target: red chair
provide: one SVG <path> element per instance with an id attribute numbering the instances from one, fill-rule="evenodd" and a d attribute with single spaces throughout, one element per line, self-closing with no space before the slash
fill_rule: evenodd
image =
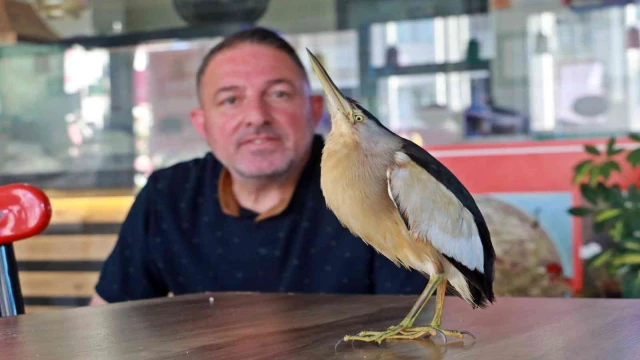
<path id="1" fill-rule="evenodd" d="M 18 268 L 13 247 L 13 242 L 31 237 L 40 233 L 47 227 L 50 221 L 52 212 L 49 199 L 43 191 L 33 186 L 25 184 L 12 184 L 0 186 L 0 317 L 12 316 L 24 314 L 24 304 L 18 274 Z"/>

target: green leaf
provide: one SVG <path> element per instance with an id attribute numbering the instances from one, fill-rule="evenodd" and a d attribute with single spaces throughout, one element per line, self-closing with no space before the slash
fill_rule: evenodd
<path id="1" fill-rule="evenodd" d="M 606 154 L 609 156 L 613 155 L 613 151 L 617 149 L 614 148 L 615 144 L 615 139 L 614 137 L 610 137 L 607 143 L 606 150 Z"/>
<path id="2" fill-rule="evenodd" d="M 622 238 L 623 233 L 624 229 L 624 225 L 622 221 L 617 221 L 609 232 L 612 238 L 615 242 L 619 242 Z"/>
<path id="3" fill-rule="evenodd" d="M 610 157 L 616 155 L 624 151 L 626 149 L 619 147 L 615 147 L 616 141 L 615 137 L 611 137 L 608 142 L 607 145 L 606 155 Z"/>
<path id="4" fill-rule="evenodd" d="M 599 182 L 595 188 L 596 192 L 598 193 L 598 197 L 606 201 L 608 201 L 610 200 L 606 197 L 608 196 L 610 191 L 609 188 L 604 185 L 604 183 L 600 182 Z"/>
<path id="5" fill-rule="evenodd" d="M 613 249 L 608 249 L 606 250 L 595 257 L 590 264 L 591 269 L 592 268 L 599 268 L 601 267 L 611 259 L 613 255 Z"/>
<path id="6" fill-rule="evenodd" d="M 602 164 L 600 168 L 600 173 L 603 177 L 605 181 L 608 180 L 608 179 L 610 175 L 610 166 L 606 163 L 604 164 Z"/>
<path id="7" fill-rule="evenodd" d="M 594 211 L 592 209 L 585 207 L 573 207 L 569 209 L 569 213 L 572 215 L 581 217 L 584 216 L 590 215 Z"/>
<path id="8" fill-rule="evenodd" d="M 593 166 L 590 173 L 590 178 L 589 182 L 591 185 L 595 185 L 597 181 L 600 174 L 601 170 L 599 166 Z"/>
<path id="9" fill-rule="evenodd" d="M 618 163 L 612 160 L 609 160 L 600 166 L 600 172 L 604 179 L 607 181 L 612 171 L 616 171 L 620 172 L 622 170 L 621 169 Z"/>
<path id="10" fill-rule="evenodd" d="M 584 148 L 585 151 L 594 155 L 598 155 L 602 154 L 600 152 L 595 146 L 591 145 L 585 145 Z"/>
<path id="11" fill-rule="evenodd" d="M 634 167 L 640 163 L 640 149 L 636 149 L 630 152 L 629 152 L 626 158 L 629 163 L 630 163 L 632 167 Z"/>
<path id="12" fill-rule="evenodd" d="M 597 222 L 601 222 L 614 218 L 618 216 L 622 213 L 622 209 L 608 209 L 601 212 L 596 216 L 595 221 Z"/>
<path id="13" fill-rule="evenodd" d="M 620 172 L 622 171 L 620 165 L 616 162 L 612 160 L 611 160 L 607 162 L 611 164 L 610 165 L 612 171 L 616 171 Z"/>
<path id="14" fill-rule="evenodd" d="M 629 138 L 635 141 L 640 142 L 640 134 L 634 133 L 630 133 L 629 136 Z"/>
<path id="15" fill-rule="evenodd" d="M 636 236 L 632 235 L 635 233 L 637 235 L 639 234 L 636 232 L 640 232 L 640 215 L 637 210 L 635 211 L 631 211 L 624 215 L 627 215 L 627 219 L 628 231 L 632 233 L 631 234 L 630 237 L 634 238 L 634 240 L 638 241 L 638 237 L 640 237 L 640 236 Z"/>
<path id="16" fill-rule="evenodd" d="M 628 196 L 631 201 L 636 202 L 640 202 L 640 190 L 636 187 L 637 186 L 633 184 L 629 186 L 628 191 Z"/>
<path id="17" fill-rule="evenodd" d="M 596 205 L 598 198 L 598 194 L 599 194 L 595 187 L 593 187 L 588 184 L 581 184 L 580 187 L 581 192 L 584 198 L 592 204 Z"/>
<path id="18" fill-rule="evenodd" d="M 583 179 L 588 173 L 593 163 L 593 160 L 584 160 L 576 165 L 574 168 L 574 174 L 573 184 L 577 183 Z"/>
<path id="19" fill-rule="evenodd" d="M 633 265 L 640 264 L 640 253 L 632 253 L 628 254 L 624 254 L 620 255 L 613 260 L 613 264 L 616 266 L 629 265 Z"/>
<path id="20" fill-rule="evenodd" d="M 635 250 L 640 251 L 640 243 L 636 241 L 632 240 L 627 240 L 622 243 L 622 245 L 626 248 L 630 250 Z"/>
<path id="21" fill-rule="evenodd" d="M 599 223 L 594 223 L 593 226 L 593 231 L 597 234 L 605 232 L 608 224 L 606 222 L 603 222 Z"/>
<path id="22" fill-rule="evenodd" d="M 599 183 L 597 189 L 602 194 L 601 198 L 613 207 L 624 207 L 625 199 L 622 193 L 621 188 L 617 185 L 612 186 L 607 188 L 603 183 Z"/>

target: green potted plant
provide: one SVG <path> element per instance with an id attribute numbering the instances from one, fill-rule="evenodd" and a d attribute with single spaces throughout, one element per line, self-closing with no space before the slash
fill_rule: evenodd
<path id="1" fill-rule="evenodd" d="M 612 241 L 612 245 L 586 261 L 586 265 L 591 269 L 602 270 L 620 281 L 623 297 L 634 298 L 640 297 L 640 191 L 637 184 L 639 179 L 630 179 L 627 175 L 633 172 L 640 163 L 640 135 L 630 133 L 629 137 L 635 146 L 630 149 L 617 146 L 615 137 L 609 138 L 604 150 L 599 150 L 596 146 L 588 144 L 583 147 L 588 158 L 578 163 L 574 168 L 573 184 L 579 185 L 583 201 L 579 206 L 572 207 L 568 210 L 571 215 L 579 217 L 591 217 L 594 234 L 606 233 Z M 613 181 L 610 176 L 615 172 L 619 173 L 618 181 Z"/>

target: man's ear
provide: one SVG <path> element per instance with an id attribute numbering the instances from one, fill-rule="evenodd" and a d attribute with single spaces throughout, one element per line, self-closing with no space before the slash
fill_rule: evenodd
<path id="1" fill-rule="evenodd" d="M 311 95 L 311 108 L 313 115 L 314 121 L 316 126 L 318 125 L 323 115 L 324 111 L 324 97 L 321 95 Z"/>
<path id="2" fill-rule="evenodd" d="M 197 108 L 191 110 L 190 115 L 191 121 L 193 126 L 203 139 L 206 139 L 205 124 L 204 126 L 205 120 L 204 114 L 202 110 L 203 109 Z"/>

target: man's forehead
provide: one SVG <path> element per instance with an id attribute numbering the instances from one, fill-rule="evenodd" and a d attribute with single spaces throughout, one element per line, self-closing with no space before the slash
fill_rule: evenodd
<path id="1" fill-rule="evenodd" d="M 275 79 L 287 79 L 293 82 L 304 80 L 304 76 L 298 67 L 290 57 L 282 51 L 265 45 L 257 44 L 239 44 L 226 49 L 222 50 L 211 59 L 206 69 L 203 77 L 203 81 L 213 83 L 232 81 L 240 82 L 255 81 L 271 81 Z"/>

